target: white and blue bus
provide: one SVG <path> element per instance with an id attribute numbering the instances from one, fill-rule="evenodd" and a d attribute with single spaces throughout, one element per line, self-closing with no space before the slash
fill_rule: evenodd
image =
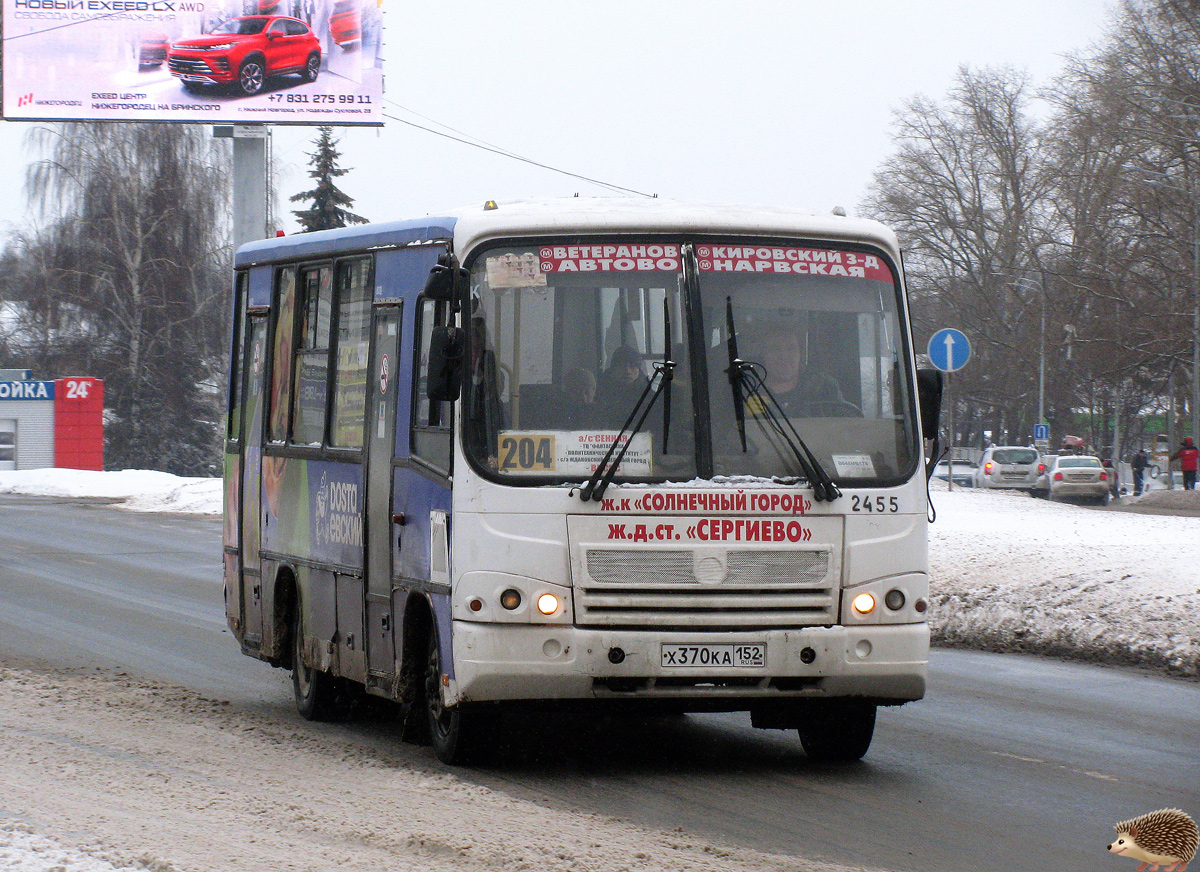
<path id="1" fill-rule="evenodd" d="M 494 722 L 510 709 L 587 707 L 653 712 L 749 711 L 756 727 L 796 730 L 809 757 L 856 760 L 869 748 L 878 707 L 918 700 L 925 691 L 929 647 L 925 430 L 936 429 L 938 381 L 917 376 L 897 239 L 874 221 L 773 210 L 686 206 L 661 200 L 574 199 L 481 206 L 438 217 L 333 230 L 249 243 L 236 252 L 235 316 L 225 463 L 224 579 L 228 622 L 244 653 L 292 671 L 298 711 L 308 719 L 333 718 L 363 692 L 404 704 L 407 736 L 431 742 L 439 758 L 453 764 L 486 750 Z"/>

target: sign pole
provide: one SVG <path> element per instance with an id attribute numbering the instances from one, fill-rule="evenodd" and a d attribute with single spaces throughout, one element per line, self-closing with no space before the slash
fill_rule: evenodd
<path id="1" fill-rule="evenodd" d="M 952 492 L 954 482 L 953 475 L 954 459 L 953 450 L 955 439 L 955 408 L 951 389 L 952 373 L 948 372 L 945 374 L 947 403 L 949 411 L 949 437 L 948 482 L 948 490 Z"/>

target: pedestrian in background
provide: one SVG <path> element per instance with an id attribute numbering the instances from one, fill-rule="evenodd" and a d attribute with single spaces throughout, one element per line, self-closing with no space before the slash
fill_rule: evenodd
<path id="1" fill-rule="evenodd" d="M 1200 450 L 1195 447 L 1192 437 L 1186 437 L 1180 449 L 1170 457 L 1171 461 L 1179 460 L 1181 470 L 1183 474 L 1183 486 L 1185 490 L 1194 490 L 1197 476 L 1197 470 L 1200 465 Z"/>
<path id="2" fill-rule="evenodd" d="M 1134 490 L 1134 495 L 1137 496 L 1142 494 L 1144 487 L 1144 478 L 1145 472 L 1149 465 L 1149 459 L 1145 449 L 1140 449 L 1134 456 L 1131 461 L 1131 468 L 1133 476 Z"/>

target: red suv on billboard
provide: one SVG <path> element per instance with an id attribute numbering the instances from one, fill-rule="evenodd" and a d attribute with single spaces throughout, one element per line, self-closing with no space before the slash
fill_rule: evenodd
<path id="1" fill-rule="evenodd" d="M 168 53 L 168 63 L 171 74 L 181 79 L 185 88 L 193 92 L 208 86 L 234 83 L 243 95 L 254 95 L 261 91 L 267 78 L 296 73 L 306 82 L 316 81 L 320 69 L 321 57 L 319 40 L 306 23 L 298 19 L 281 16 L 246 16 L 231 19 L 220 24 L 205 36 L 174 42 Z"/>

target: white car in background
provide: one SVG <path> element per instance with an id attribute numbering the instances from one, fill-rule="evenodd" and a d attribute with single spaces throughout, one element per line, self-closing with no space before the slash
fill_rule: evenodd
<path id="1" fill-rule="evenodd" d="M 986 449 L 975 471 L 974 482 L 977 488 L 1034 490 L 1037 479 L 1038 452 L 1035 448 L 1016 446 L 994 446 Z"/>
<path id="2" fill-rule="evenodd" d="M 1104 467 L 1099 457 L 1084 455 L 1060 455 L 1052 458 L 1044 475 L 1046 494 L 1050 500 L 1084 500 L 1105 506 L 1111 494 L 1113 469 Z"/>

